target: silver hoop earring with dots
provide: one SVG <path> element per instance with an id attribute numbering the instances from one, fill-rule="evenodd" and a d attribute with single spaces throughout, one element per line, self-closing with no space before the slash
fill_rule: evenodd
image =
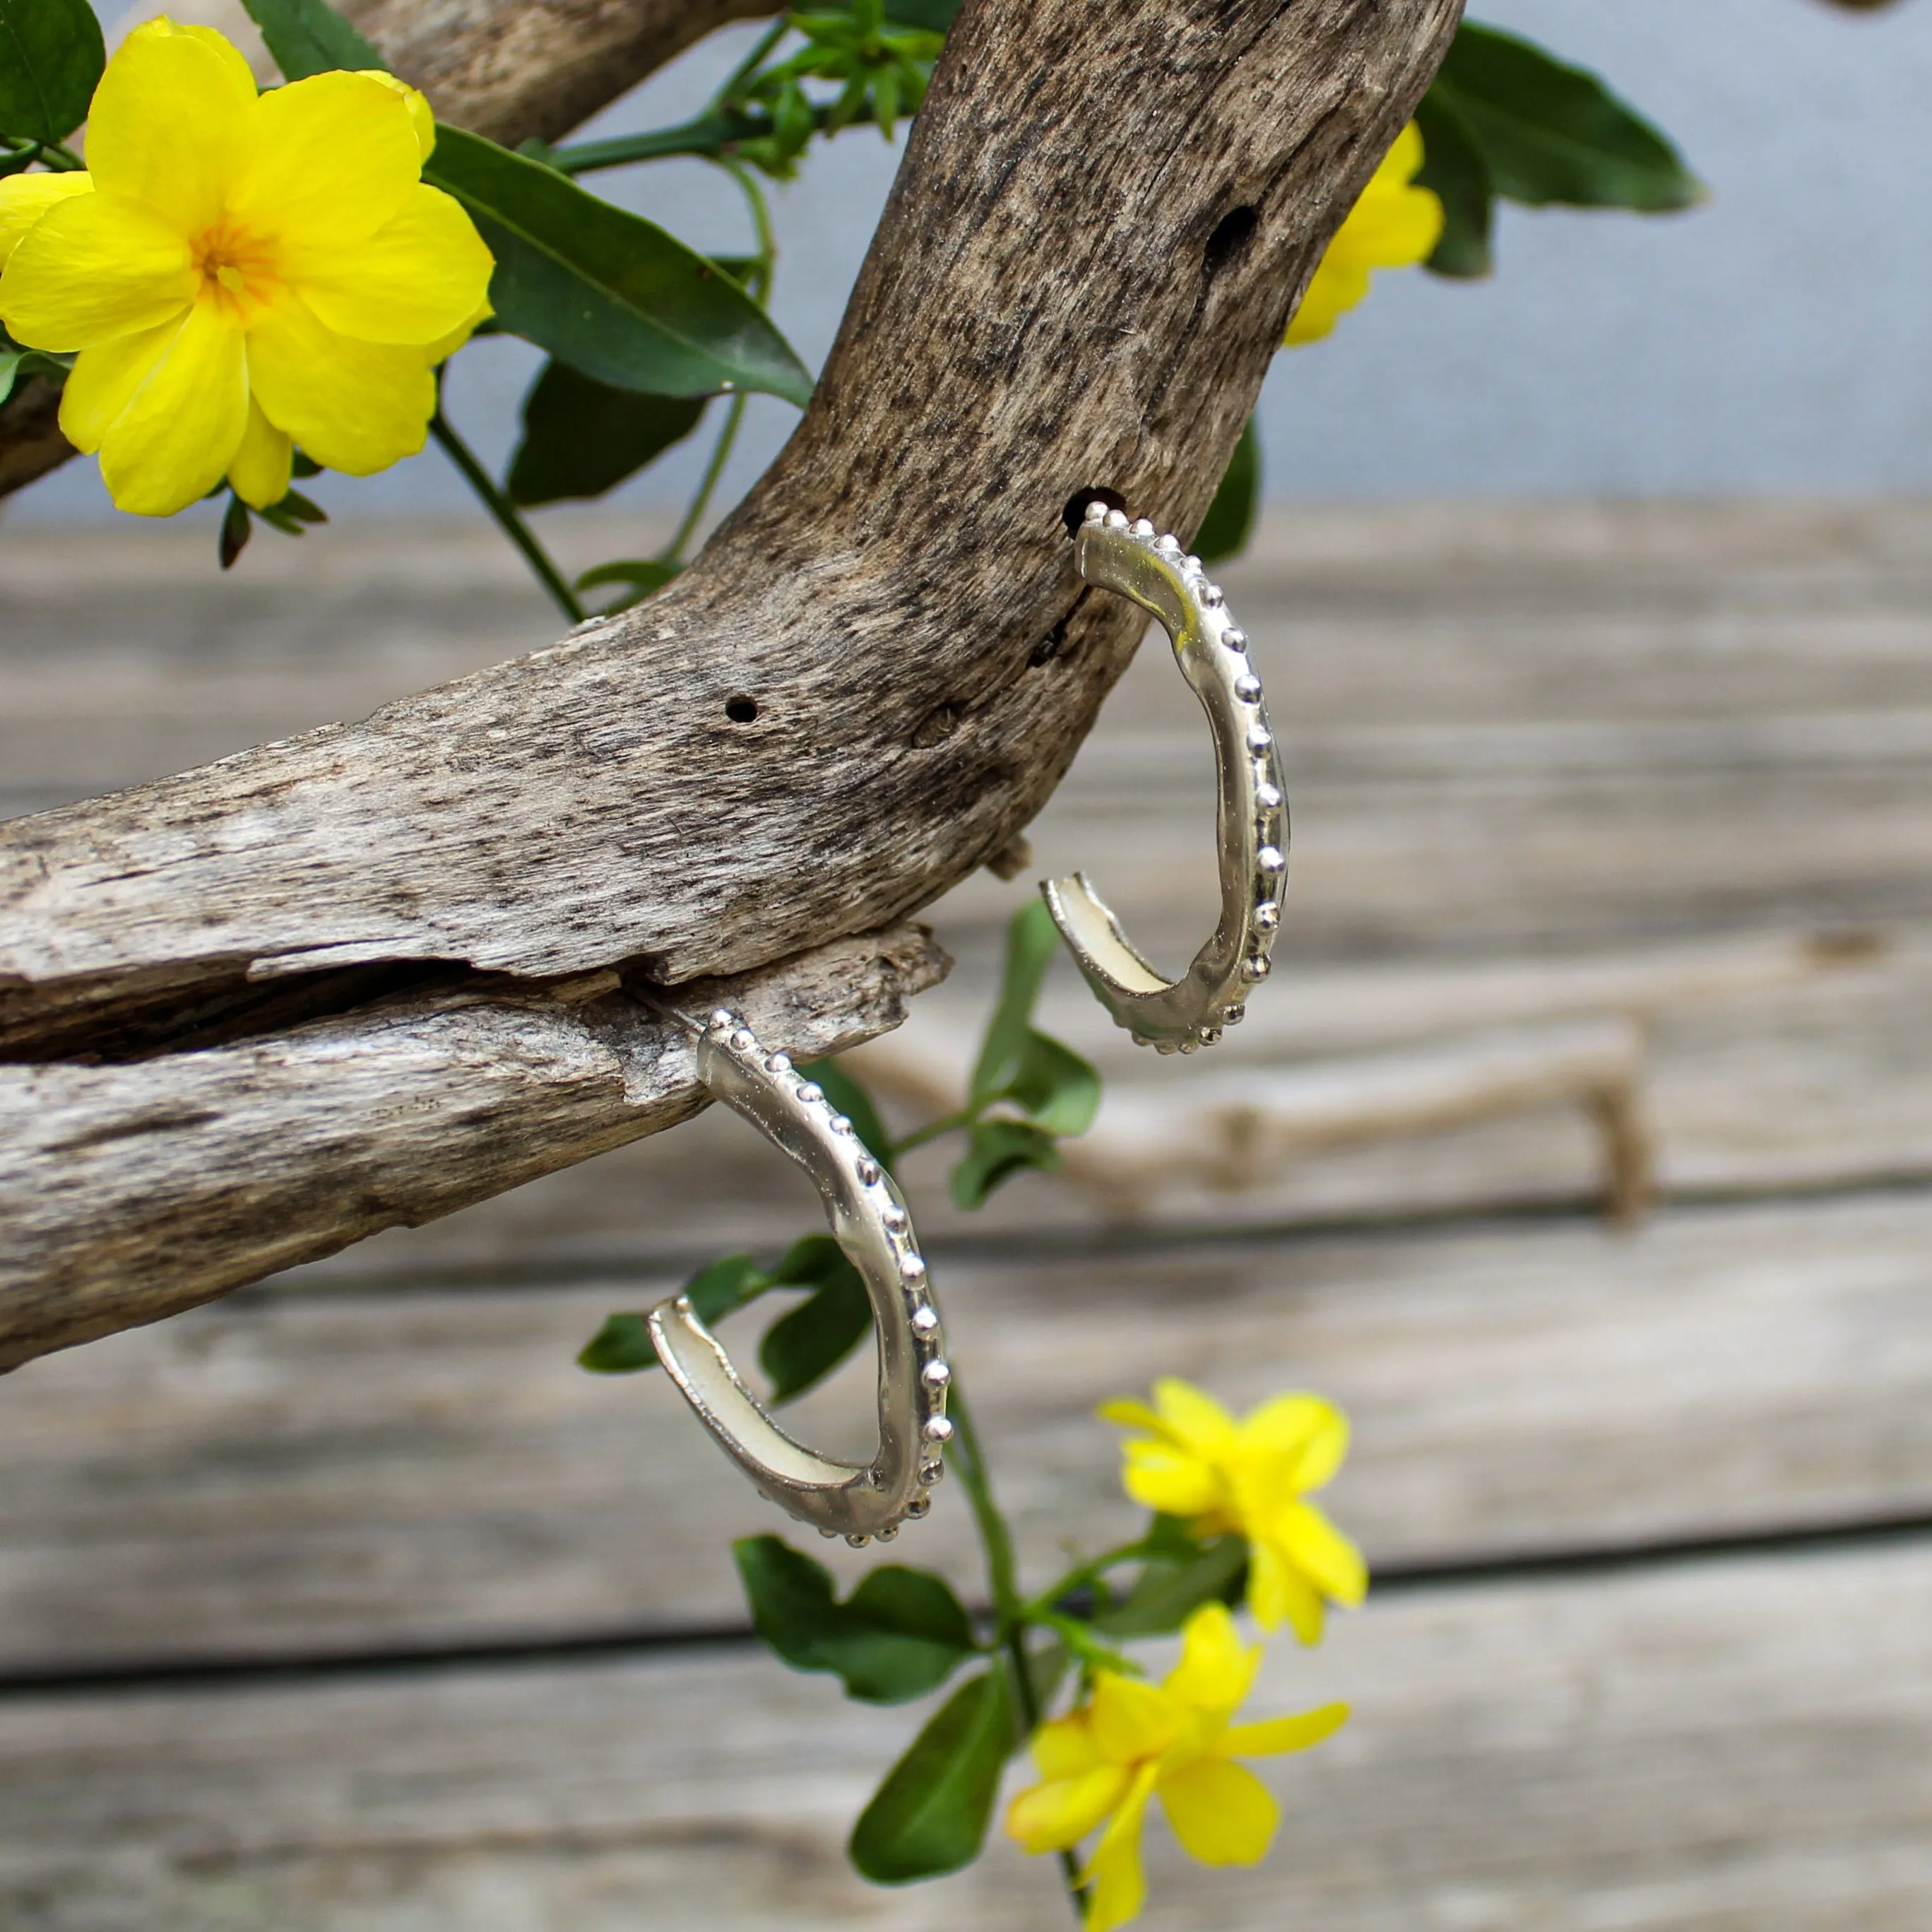
<path id="1" fill-rule="evenodd" d="M 763 1494 L 800 1520 L 856 1544 L 894 1536 L 901 1522 L 928 1512 L 931 1486 L 943 1474 L 942 1451 L 953 1430 L 944 1412 L 950 1371 L 944 1358 L 941 1324 L 906 1206 L 892 1180 L 817 1085 L 797 1074 L 787 1054 L 767 1052 L 737 1015 L 719 1008 L 701 1028 L 682 1014 L 671 1015 L 696 1034 L 698 1077 L 712 1095 L 748 1120 L 808 1172 L 824 1201 L 832 1234 L 863 1280 L 878 1330 L 879 1447 L 872 1461 L 861 1466 L 834 1460 L 798 1442 L 782 1430 L 742 1382 L 724 1348 L 682 1294 L 665 1299 L 649 1312 L 647 1326 L 658 1358 L 704 1426 Z"/>
<path id="2" fill-rule="evenodd" d="M 1168 982 L 1127 940 L 1117 918 L 1084 874 L 1042 883 L 1044 898 L 1090 988 L 1118 1024 L 1130 1030 L 1136 1043 L 1186 1054 L 1220 1040 L 1223 1028 L 1240 1021 L 1251 989 L 1268 976 L 1285 883 L 1288 821 L 1282 772 L 1258 678 L 1247 655 L 1247 639 L 1197 558 L 1186 554 L 1177 538 L 1098 501 L 1089 504 L 1076 538 L 1076 567 L 1085 581 L 1128 598 L 1151 614 L 1168 632 L 1179 668 L 1200 700 L 1211 726 L 1218 774 L 1219 867 L 1222 908 L 1216 928 L 1180 981 Z"/>

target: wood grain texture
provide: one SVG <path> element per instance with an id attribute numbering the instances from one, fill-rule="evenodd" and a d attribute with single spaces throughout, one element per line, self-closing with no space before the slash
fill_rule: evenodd
<path id="1" fill-rule="evenodd" d="M 624 992 L 614 972 L 548 987 L 442 987 L 368 1003 L 353 1013 L 230 1046 L 119 1064 L 0 1066 L 0 1367 L 181 1310 L 282 1267 L 328 1253 L 388 1226 L 432 1218 L 686 1119 L 706 1103 L 689 1039 L 677 1024 Z M 906 999 L 938 977 L 945 961 L 923 929 L 902 926 L 871 938 L 834 942 L 775 969 L 686 988 L 698 1013 L 722 1001 L 740 1009 L 772 1046 L 809 1058 L 856 1043 L 902 1019 Z"/>
<path id="2" fill-rule="evenodd" d="M 778 10 L 771 0 L 349 0 L 341 10 L 379 46 L 392 70 L 427 93 L 440 118 L 512 146 L 531 137 L 556 141 L 721 25 Z"/>
<path id="3" fill-rule="evenodd" d="M 1064 506 L 1103 478 L 1188 530 L 1210 500 L 1302 285 L 1429 80 L 1456 24 L 1460 0 L 1247 0 L 1233 14 L 1208 0 L 1098 13 L 1070 0 L 1014 15 L 982 0 L 956 24 L 835 348 L 801 426 L 767 477 L 664 596 L 528 658 L 388 706 L 368 721 L 242 754 L 181 778 L 0 826 L 0 1030 L 14 1058 L 62 1060 L 200 1042 L 223 1004 L 250 1030 L 261 980 L 304 975 L 320 1011 L 364 997 L 341 969 L 422 961 L 542 979 L 632 964 L 658 982 L 746 972 L 902 917 L 1006 848 L 1052 792 L 1143 628 L 1132 606 L 1094 607 L 1071 578 Z M 175 1143 L 86 1130 L 88 1162 L 20 1163 L 14 1192 L 38 1234 L 22 1258 L 36 1316 L 0 1359 L 194 1302 L 236 1282 L 236 1253 L 290 1258 L 340 1245 L 345 1218 L 314 1192 L 263 1183 L 274 1161 L 260 1136 L 223 1142 L 230 1186 L 178 1189 L 154 1156 Z M 200 1118 L 206 1066 L 174 1053 L 141 1075 L 142 1118 Z M 360 1108 L 358 1164 L 399 1172 L 401 1109 Z M 506 1184 L 515 1171 L 471 1153 L 458 1198 Z M 110 1252 L 153 1284 L 94 1295 L 94 1271 Z M 1135 142 L 1096 143 L 1132 102 Z M 155 1194 L 175 1198 L 156 1250 Z"/>
<path id="4" fill-rule="evenodd" d="M 8 824 L 0 832 L 0 1000 L 20 1013 L 58 1007 L 75 979 L 160 973 L 186 985 L 212 977 L 427 958 L 542 976 L 642 958 L 664 980 L 746 969 L 904 914 L 1002 849 L 1050 794 L 1140 634 L 1138 613 L 1079 595 L 1060 513 L 1070 496 L 1105 478 L 1184 531 L 1202 513 L 1306 276 L 1423 88 L 1456 24 L 1455 0 L 1091 8 L 1056 0 L 1022 15 L 970 3 L 956 26 L 814 401 L 780 460 L 688 573 L 650 604 L 516 662 L 387 706 L 364 724 L 317 732 L 127 794 Z M 1133 142 L 1095 141 L 1132 108 Z M 754 724 L 727 717 L 733 695 L 756 700 Z"/>
<path id="5" fill-rule="evenodd" d="M 1355 1707 L 1349 1726 L 1317 1751 L 1262 1766 L 1285 1811 L 1272 1856 L 1257 1869 L 1204 1873 L 1150 1823 L 1148 1932 L 1269 1932 L 1314 1924 L 1341 1932 L 1920 1932 L 1932 1914 L 1932 1869 L 1923 1827 L 1932 1790 L 1932 1555 L 1923 1544 L 1882 1551 L 1701 1564 L 1640 1574 L 1373 1600 L 1315 1656 L 1273 1646 L 1252 1696 L 1257 1714 L 1301 1709 L 1339 1693 Z M 457 1924 L 496 1932 L 934 1931 L 964 1926 L 1060 1932 L 1068 1920 L 1051 1865 L 1000 1844 L 964 1876 L 896 1892 L 870 1891 L 843 1864 L 848 1825 L 920 1714 L 843 1704 L 833 1684 L 740 1652 L 275 1686 L 9 1700 L 0 1705 L 0 1897 L 10 1921 L 45 1932 L 408 1931 Z"/>
<path id="6" fill-rule="evenodd" d="M 1668 1213 L 1635 1238 L 1579 1223 L 1199 1244 L 1085 1258 L 934 1264 L 951 1345 L 988 1440 L 1030 1579 L 1050 1581 L 1069 1533 L 1091 1547 L 1132 1533 L 1112 1432 L 1094 1419 L 1095 1404 L 1178 1372 L 1243 1407 L 1288 1387 L 1316 1388 L 1349 1408 L 1356 1445 L 1330 1502 L 1376 1564 L 1414 1565 L 1799 1528 L 1932 1510 L 1932 1315 L 1924 1294 L 1932 1196 Z M 0 1672 L 390 1651 L 742 1626 L 728 1538 L 788 1528 L 706 1439 L 661 1376 L 590 1377 L 572 1359 L 609 1312 L 644 1307 L 674 1284 L 660 1276 L 538 1288 L 297 1295 L 268 1290 L 21 1369 L 0 1392 Z M 983 1586 L 963 1497 L 944 1485 L 933 1516 L 902 1536 L 895 1557 L 944 1570 L 976 1600 Z M 856 1449 L 870 1411 L 862 1360 L 794 1412 L 805 1440 Z M 795 1178 L 788 1191 L 806 1226 L 807 1190 Z M 826 1546 L 853 1576 L 868 1559 Z"/>

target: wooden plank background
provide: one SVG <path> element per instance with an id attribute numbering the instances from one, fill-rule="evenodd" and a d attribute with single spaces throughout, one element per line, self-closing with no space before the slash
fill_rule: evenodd
<path id="1" fill-rule="evenodd" d="M 1280 1709 L 1346 1694 L 1359 1714 L 1330 1746 L 1278 1767 L 1284 1841 L 1258 1873 L 1204 1874 L 1155 1840 L 1150 1929 L 1921 1929 L 1932 1919 L 1932 507 L 1891 505 L 1328 511 L 1278 519 L 1227 583 L 1262 658 L 1294 781 L 1293 914 L 1276 976 L 1230 1045 L 1249 1064 L 1316 1066 L 1522 1022 L 1634 1013 L 1646 1025 L 1664 1202 L 1634 1234 L 1606 1228 L 1588 1124 L 1572 1108 L 1310 1156 L 1247 1195 L 1172 1189 L 1129 1224 L 1049 1178 L 1024 1179 L 976 1217 L 946 1204 L 941 1158 L 914 1168 L 913 1196 L 1031 1573 L 1126 1520 L 1096 1400 L 1178 1371 L 1239 1402 L 1305 1384 L 1347 1403 L 1358 1437 L 1334 1501 L 1384 1581 L 1318 1654 L 1275 1648 L 1258 1702 Z M 660 1378 L 590 1378 L 570 1358 L 609 1310 L 640 1306 L 721 1247 L 770 1248 L 815 1224 L 808 1190 L 736 1120 L 716 1114 L 442 1222 L 394 1234 L 173 1322 L 28 1366 L 0 1389 L 0 1923 L 48 1932 L 538 1932 L 1065 1923 L 1048 1870 L 1000 1849 L 964 1877 L 898 1893 L 868 1891 L 842 1864 L 842 1832 L 916 1714 L 859 1710 L 747 1643 L 724 1540 L 776 1523 L 698 1434 Z M 0 530 L 0 811 L 28 811 L 331 719 L 547 639 L 549 622 L 484 532 L 398 528 L 258 546 L 223 580 L 206 532 L 128 527 L 112 540 Z M 1034 836 L 1042 871 L 1085 864 L 1160 957 L 1190 950 L 1211 905 L 1210 775 L 1192 700 L 1148 651 Z M 907 1029 L 933 1064 L 964 1060 L 1018 885 L 977 878 L 933 914 L 960 965 Z M 1048 990 L 1048 1022 L 1100 1060 L 1118 1095 L 1186 1096 L 1216 1064 L 1133 1054 L 1064 970 Z M 975 1587 L 959 1497 L 898 1546 Z M 862 1372 L 810 1398 L 802 1421 L 833 1441 L 862 1416 Z M 560 541 L 587 559 L 635 542 L 582 519 Z"/>

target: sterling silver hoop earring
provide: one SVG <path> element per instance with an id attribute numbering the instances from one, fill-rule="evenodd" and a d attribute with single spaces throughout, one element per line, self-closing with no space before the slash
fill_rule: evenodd
<path id="1" fill-rule="evenodd" d="M 1178 666 L 1200 700 L 1212 730 L 1218 775 L 1219 867 L 1222 908 L 1216 928 L 1179 982 L 1168 982 L 1127 940 L 1117 918 L 1082 873 L 1041 884 L 1052 916 L 1096 998 L 1137 1043 L 1186 1054 L 1220 1040 L 1222 1028 L 1241 1020 L 1250 991 L 1267 976 L 1285 882 L 1287 842 L 1286 803 L 1280 763 L 1246 638 L 1202 566 L 1172 535 L 1156 535 L 1154 524 L 1092 502 L 1076 538 L 1076 568 L 1085 581 L 1128 598 L 1151 614 L 1168 632 Z"/>
<path id="2" fill-rule="evenodd" d="M 764 1495 L 798 1520 L 856 1544 L 892 1537 L 902 1520 L 926 1515 L 952 1426 L 944 1414 L 950 1371 L 944 1358 L 940 1322 L 906 1206 L 892 1181 L 818 1085 L 798 1075 L 785 1054 L 767 1053 L 737 1015 L 719 1008 L 704 1026 L 674 1014 L 696 1034 L 698 1078 L 717 1099 L 747 1119 L 806 1171 L 820 1193 L 834 1237 L 863 1279 L 878 1334 L 878 1450 L 868 1464 L 836 1462 L 799 1443 L 779 1427 L 741 1380 L 724 1348 L 682 1294 L 667 1298 L 650 1312 L 647 1325 L 658 1358 L 704 1426 Z"/>

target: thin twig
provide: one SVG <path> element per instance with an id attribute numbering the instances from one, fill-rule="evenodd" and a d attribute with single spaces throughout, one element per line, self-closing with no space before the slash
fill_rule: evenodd
<path id="1" fill-rule="evenodd" d="M 562 614 L 574 624 L 584 622 L 587 614 L 568 583 L 518 512 L 439 408 L 430 424 L 431 434 L 506 535 L 528 562 L 533 574 Z"/>

